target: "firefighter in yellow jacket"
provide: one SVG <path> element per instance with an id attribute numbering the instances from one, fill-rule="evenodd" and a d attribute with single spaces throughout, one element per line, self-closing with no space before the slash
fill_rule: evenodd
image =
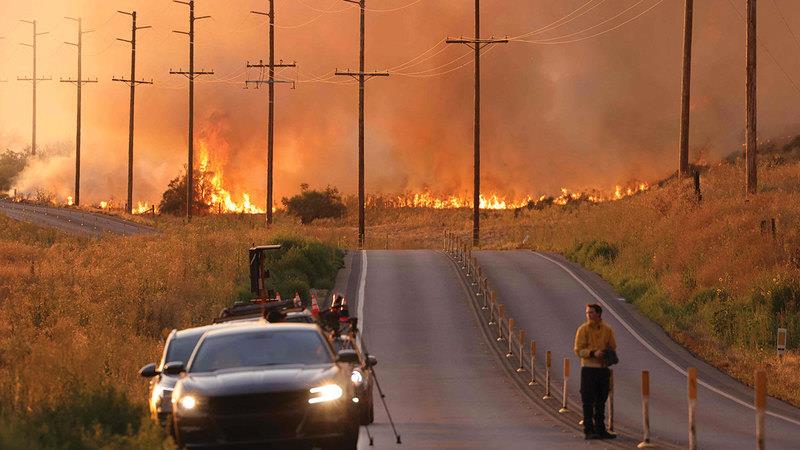
<path id="1" fill-rule="evenodd" d="M 609 325 L 602 321 L 602 307 L 597 304 L 587 304 L 585 309 L 587 321 L 577 329 L 574 346 L 574 351 L 581 359 L 581 386 L 580 390 L 583 407 L 583 426 L 586 439 L 613 439 L 617 435 L 607 432 L 605 424 L 605 404 L 609 394 L 610 376 L 610 371 L 604 359 L 604 352 L 608 349 L 616 351 L 616 343 L 613 330 Z"/>

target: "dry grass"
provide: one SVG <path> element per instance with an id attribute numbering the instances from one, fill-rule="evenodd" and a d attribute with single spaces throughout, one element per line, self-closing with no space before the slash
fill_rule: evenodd
<path id="1" fill-rule="evenodd" d="M 157 358 L 164 336 L 170 329 L 205 323 L 236 296 L 246 279 L 245 249 L 253 243 L 266 243 L 276 235 L 296 235 L 344 247 L 356 247 L 357 215 L 352 207 L 347 217 L 301 226 L 293 218 L 278 214 L 276 224 L 266 231 L 262 216 L 227 215 L 198 218 L 190 224 L 176 217 L 141 218 L 163 230 L 159 236 L 89 240 L 68 237 L 0 217 L 0 369 L 0 440 L 0 448 L 70 447 L 47 440 L 56 426 L 52 418 L 76 392 L 105 399 L 123 413 L 126 405 L 134 405 L 132 421 L 142 417 L 146 383 L 135 375 L 140 366 Z M 600 205 L 584 204 L 535 210 L 482 212 L 483 248 L 528 248 L 565 253 L 602 275 L 641 310 L 692 351 L 748 384 L 755 368 L 765 366 L 769 372 L 771 393 L 800 406 L 800 300 L 798 296 L 800 245 L 800 164 L 761 168 L 761 193 L 750 199 L 742 193 L 743 168 L 733 165 L 714 166 L 703 177 L 704 201 L 695 200 L 688 182 L 673 182 L 632 198 Z M 449 210 L 372 208 L 367 211 L 368 249 L 440 248 L 445 229 L 467 237 L 471 234 L 471 210 Z M 120 431 L 106 424 L 78 436 L 74 447 L 99 447 L 105 441 L 112 448 L 162 445 L 163 437 L 149 425 Z M 773 352 L 775 327 L 788 326 L 792 352 L 780 363 Z M 17 418 L 45 417 L 51 432 L 40 428 L 20 434 Z M 760 220 L 777 219 L 777 240 L 760 231 Z M 114 386 L 125 401 L 120 403 L 113 394 L 91 391 L 98 381 Z M 585 249 L 600 246 L 616 249 L 616 256 L 608 261 Z M 68 411 L 84 411 L 84 406 L 73 404 Z M 86 413 L 87 422 L 98 414 Z"/>

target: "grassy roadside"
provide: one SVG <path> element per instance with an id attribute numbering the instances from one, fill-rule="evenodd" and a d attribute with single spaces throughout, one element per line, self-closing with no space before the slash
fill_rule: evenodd
<path id="1" fill-rule="evenodd" d="M 583 203 L 535 210 L 482 212 L 481 232 L 483 249 L 525 248 L 562 253 L 601 275 L 642 312 L 664 328 L 671 337 L 698 356 L 745 383 L 752 385 L 755 368 L 764 367 L 768 372 L 770 394 L 800 406 L 800 202 L 800 163 L 767 161 L 759 167 L 760 194 L 748 197 L 743 193 L 743 166 L 735 164 L 712 165 L 702 176 L 702 202 L 696 199 L 691 181 L 671 181 L 642 194 L 611 203 L 595 204 Z M 471 235 L 471 210 L 373 209 L 367 212 L 369 248 L 439 248 L 443 230 L 459 232 L 465 239 Z M 309 228 L 308 233 L 355 236 L 356 218 L 352 213 L 346 220 L 317 224 Z M 776 328 L 788 328 L 790 350 L 781 362 L 775 352 Z M 776 234 L 772 236 L 770 218 L 776 221 Z"/>
<path id="2" fill-rule="evenodd" d="M 8 381 L 0 384 L 0 449 L 53 448 L 85 449 L 171 448 L 169 441 L 146 417 L 146 382 L 136 375 L 140 366 L 157 358 L 168 330 L 209 323 L 219 310 L 246 294 L 249 284 L 246 250 L 252 243 L 281 242 L 285 247 L 273 265 L 273 274 L 283 295 L 289 298 L 296 290 L 304 294 L 308 287 L 330 288 L 343 256 L 335 247 L 315 240 L 306 240 L 289 227 L 268 231 L 240 220 L 218 221 L 198 220 L 187 226 L 176 223 L 162 224 L 162 235 L 94 240 L 69 237 L 0 217 L 0 332 L 0 379 Z"/>

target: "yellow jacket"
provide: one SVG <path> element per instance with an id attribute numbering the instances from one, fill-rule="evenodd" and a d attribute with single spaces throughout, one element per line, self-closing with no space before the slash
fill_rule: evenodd
<path id="1" fill-rule="evenodd" d="M 574 347 L 575 354 L 581 357 L 581 367 L 606 367 L 603 360 L 592 356 L 592 352 L 610 348 L 616 351 L 616 343 L 613 329 L 603 321 L 596 323 L 588 321 L 579 327 L 576 333 Z"/>

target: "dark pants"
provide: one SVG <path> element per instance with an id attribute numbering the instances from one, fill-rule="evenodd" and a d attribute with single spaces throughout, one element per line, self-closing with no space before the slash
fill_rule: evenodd
<path id="1" fill-rule="evenodd" d="M 605 419 L 605 404 L 609 394 L 610 370 L 605 368 L 582 367 L 581 372 L 581 386 L 580 390 L 583 407 L 584 432 L 588 434 L 602 434 L 606 432 Z"/>

